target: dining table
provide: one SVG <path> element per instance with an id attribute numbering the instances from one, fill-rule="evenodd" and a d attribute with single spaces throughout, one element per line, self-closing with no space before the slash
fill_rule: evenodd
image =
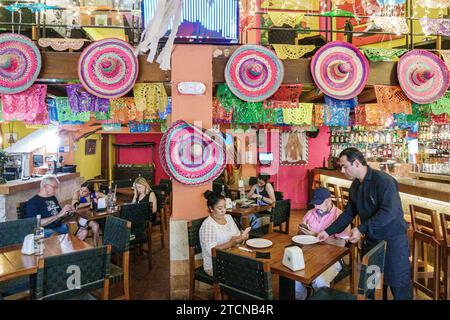
<path id="1" fill-rule="evenodd" d="M 304 245 L 300 245 L 293 242 L 291 235 L 280 233 L 272 232 L 261 238 L 272 241 L 272 246 L 265 248 L 252 248 L 245 244 L 237 247 L 230 248 L 229 251 L 234 254 L 250 257 L 256 259 L 256 252 L 270 253 L 270 259 L 257 259 L 263 261 L 268 261 L 270 265 L 271 273 L 279 276 L 279 294 L 280 300 L 286 300 L 295 299 L 295 281 L 298 281 L 305 285 L 310 286 L 315 279 L 334 264 L 350 253 L 350 249 L 325 242 L 319 242 L 314 244 Z M 291 246 L 300 246 L 303 253 L 305 268 L 298 271 L 294 271 L 282 264 L 285 248 Z"/>
<path id="2" fill-rule="evenodd" d="M 79 217 L 81 217 L 89 221 L 93 221 L 101 219 L 104 219 L 109 216 L 116 216 L 119 214 L 120 210 L 120 206 L 116 205 L 113 209 L 109 209 L 109 208 L 103 211 L 99 211 L 89 208 L 91 207 L 78 208 L 75 212 L 75 214 Z"/>
<path id="3" fill-rule="evenodd" d="M 76 236 L 68 234 L 62 234 L 44 239 L 44 252 L 43 256 L 30 255 L 22 254 L 21 249 L 23 244 L 18 244 L 0 248 L 0 282 L 23 276 L 37 274 L 39 259 L 49 257 L 76 252 L 92 248 L 91 245 L 77 238 Z"/>
<path id="4" fill-rule="evenodd" d="M 249 216 L 253 214 L 268 211 L 272 208 L 272 205 L 261 205 L 251 204 L 243 207 L 238 205 L 234 208 L 227 210 L 227 213 L 231 214 L 232 216 L 237 218 L 241 218 L 241 225 L 243 229 L 244 229 L 250 226 Z"/>

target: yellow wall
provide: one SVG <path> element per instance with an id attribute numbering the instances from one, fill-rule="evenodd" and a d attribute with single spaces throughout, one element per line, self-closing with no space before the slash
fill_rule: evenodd
<path id="1" fill-rule="evenodd" d="M 23 138 L 38 129 L 36 128 L 27 128 L 25 124 L 23 122 L 17 121 L 13 123 L 12 131 L 13 133 L 17 133 L 17 139 L 19 140 Z M 9 133 L 10 129 L 10 125 L 7 123 L 3 123 L 2 125 L 1 123 L 2 133 L 2 138 L 3 144 L 2 144 L 4 149 L 9 147 L 10 145 L 7 138 L 6 139 L 6 134 Z"/>
<path id="2" fill-rule="evenodd" d="M 95 139 L 96 141 L 96 153 L 93 155 L 85 155 L 85 146 L 86 140 L 85 138 L 80 139 L 76 144 L 76 149 L 74 155 L 74 160 L 73 164 L 77 166 L 77 171 L 84 180 L 92 179 L 96 176 L 101 175 L 101 134 L 93 134 L 86 139 Z"/>

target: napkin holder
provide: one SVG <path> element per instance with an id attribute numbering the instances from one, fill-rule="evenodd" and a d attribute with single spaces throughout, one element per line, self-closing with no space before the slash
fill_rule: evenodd
<path id="1" fill-rule="evenodd" d="M 29 234 L 25 236 L 21 250 L 22 254 L 28 255 L 32 255 L 35 253 L 34 250 L 34 234 Z"/>
<path id="2" fill-rule="evenodd" d="M 301 270 L 305 268 L 303 252 L 300 248 L 296 246 L 291 246 L 293 247 L 289 247 L 285 248 L 284 253 L 282 264 L 287 267 L 293 271 L 297 271 Z"/>
<path id="3" fill-rule="evenodd" d="M 229 198 L 227 198 L 225 199 L 226 203 L 226 209 L 232 209 L 233 207 L 232 200 Z"/>
<path id="4" fill-rule="evenodd" d="M 106 199 L 104 198 L 98 198 L 97 203 L 97 210 L 101 210 L 106 208 Z"/>

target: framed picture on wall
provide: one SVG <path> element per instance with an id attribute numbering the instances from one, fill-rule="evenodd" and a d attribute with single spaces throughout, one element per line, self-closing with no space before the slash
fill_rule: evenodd
<path id="1" fill-rule="evenodd" d="M 87 139 L 85 142 L 85 154 L 88 155 L 92 155 L 96 154 L 96 140 L 94 139 Z"/>
<path id="2" fill-rule="evenodd" d="M 281 132 L 280 137 L 280 165 L 306 165 L 308 161 L 308 140 L 305 132 L 291 131 L 286 132 Z"/>

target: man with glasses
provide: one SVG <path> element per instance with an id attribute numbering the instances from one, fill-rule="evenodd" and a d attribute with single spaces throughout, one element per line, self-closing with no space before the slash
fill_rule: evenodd
<path id="1" fill-rule="evenodd" d="M 412 293 L 409 256 L 410 251 L 409 240 L 407 236 L 407 226 L 402 208 L 397 181 L 386 173 L 370 168 L 361 152 L 355 148 L 347 148 L 341 152 L 339 159 L 342 171 L 352 182 L 349 194 L 349 200 L 344 211 L 334 223 L 317 235 L 322 242 L 327 239 L 330 235 L 342 232 L 347 226 L 351 224 L 356 215 L 360 216 L 361 224 L 351 230 L 349 241 L 353 243 L 359 242 L 364 234 L 363 249 L 363 255 L 384 239 L 387 243 L 385 262 L 384 279 L 385 286 L 389 286 L 396 300 L 407 300 L 412 299 Z M 386 298 L 386 290 L 384 290 L 384 298 Z"/>
<path id="2" fill-rule="evenodd" d="M 62 209 L 55 195 L 59 187 L 59 181 L 55 175 L 47 175 L 41 180 L 39 193 L 27 201 L 26 205 L 25 214 L 25 218 L 35 217 L 41 214 L 41 226 L 43 226 L 45 230 L 45 237 L 48 237 L 56 233 L 61 234 L 68 233 L 68 225 L 62 223 L 61 219 L 75 211 L 74 207 L 70 205 L 66 205 Z"/>

